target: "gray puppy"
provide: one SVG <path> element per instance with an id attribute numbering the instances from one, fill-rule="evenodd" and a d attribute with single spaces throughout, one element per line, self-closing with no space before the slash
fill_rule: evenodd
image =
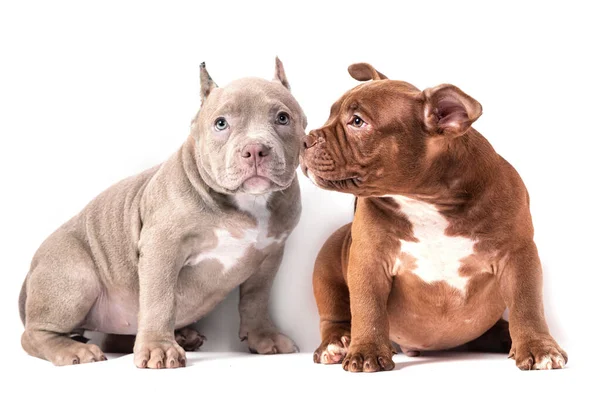
<path id="1" fill-rule="evenodd" d="M 99 347 L 76 340 L 86 329 L 117 335 L 135 335 L 134 362 L 140 368 L 185 367 L 185 350 L 194 350 L 202 344 L 202 336 L 189 326 L 205 315 L 231 291 L 240 284 L 240 338 L 247 340 L 250 350 L 260 353 L 290 353 L 298 350 L 293 341 L 278 331 L 268 315 L 269 291 L 283 255 L 285 240 L 297 223 L 301 212 L 300 192 L 296 174 L 300 147 L 306 125 L 306 117 L 291 93 L 282 63 L 277 59 L 274 81 L 255 78 L 240 79 L 222 88 L 217 87 L 202 64 L 200 68 L 202 105 L 192 123 L 190 136 L 180 149 L 162 164 L 118 183 L 99 195 L 77 215 L 52 234 L 41 246 L 34 257 L 19 298 L 20 314 L 25 326 L 21 345 L 30 354 L 63 365 L 106 360 Z"/>

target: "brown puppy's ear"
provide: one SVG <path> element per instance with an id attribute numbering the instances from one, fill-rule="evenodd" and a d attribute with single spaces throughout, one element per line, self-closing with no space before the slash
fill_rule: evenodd
<path id="1" fill-rule="evenodd" d="M 282 84 L 289 90 L 291 91 L 291 88 L 286 76 L 284 68 L 282 63 L 278 57 L 276 57 L 275 74 L 273 81 L 274 80 L 278 81 Z"/>
<path id="2" fill-rule="evenodd" d="M 216 83 L 212 79 L 206 69 L 205 62 L 200 63 L 200 83 L 201 89 L 200 91 L 201 103 L 205 103 L 204 102 L 212 90 L 218 87 Z"/>
<path id="3" fill-rule="evenodd" d="M 480 103 L 465 93 L 455 86 L 448 84 L 443 84 L 433 88 L 429 88 L 422 92 L 425 100 L 424 111 L 425 124 L 430 131 L 435 134 L 457 136 L 464 134 L 479 117 L 482 113 L 482 108 Z"/>
<path id="4" fill-rule="evenodd" d="M 375 69 L 374 67 L 367 63 L 356 63 L 349 66 L 348 69 L 349 74 L 355 79 L 359 81 L 378 80 L 385 79 L 389 79 L 385 75 Z"/>

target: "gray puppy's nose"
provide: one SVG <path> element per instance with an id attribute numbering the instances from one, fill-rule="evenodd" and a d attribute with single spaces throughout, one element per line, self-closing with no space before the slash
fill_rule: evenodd
<path id="1" fill-rule="evenodd" d="M 242 149 L 241 154 L 242 159 L 248 164 L 253 165 L 260 165 L 264 161 L 269 158 L 271 152 L 271 148 L 265 145 L 261 144 L 248 144 Z"/>

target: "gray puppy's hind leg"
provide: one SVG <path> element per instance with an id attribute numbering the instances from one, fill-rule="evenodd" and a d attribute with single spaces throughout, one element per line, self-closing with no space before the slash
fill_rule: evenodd
<path id="1" fill-rule="evenodd" d="M 55 237 L 51 237 L 40 249 L 24 286 L 25 290 L 19 301 L 25 304 L 20 304 L 25 322 L 25 330 L 21 340 L 24 350 L 31 355 L 50 361 L 56 365 L 67 365 L 107 360 L 98 346 L 73 340 L 70 335 L 75 332 L 79 333 L 89 311 L 100 293 L 100 283 L 94 269 L 93 261 L 78 240 L 66 234 L 57 233 Z"/>
<path id="2" fill-rule="evenodd" d="M 178 344 L 186 351 L 197 351 L 202 345 L 207 338 L 199 332 L 193 324 L 182 328 L 175 330 L 175 339 Z"/>
<path id="3" fill-rule="evenodd" d="M 133 335 L 106 334 L 103 340 L 101 345 L 101 349 L 105 352 L 109 353 L 113 353 L 128 354 L 133 353 L 133 349 L 136 337 Z"/>

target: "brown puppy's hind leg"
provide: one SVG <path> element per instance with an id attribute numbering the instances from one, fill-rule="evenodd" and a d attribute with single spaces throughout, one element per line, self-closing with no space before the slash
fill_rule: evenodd
<path id="1" fill-rule="evenodd" d="M 541 265 L 535 244 L 531 241 L 518 249 L 514 250 L 505 257 L 500 265 L 497 276 L 501 292 L 509 311 L 510 334 L 512 341 L 512 346 L 509 357 L 514 358 L 518 368 L 522 370 L 559 369 L 564 368 L 568 360 L 567 353 L 561 348 L 550 334 L 545 318 L 542 295 L 542 272 Z"/>
<path id="2" fill-rule="evenodd" d="M 337 231 L 326 241 L 317 257 L 313 274 L 313 288 L 320 317 L 320 327 L 322 342 L 314 353 L 313 359 L 315 363 L 332 364 L 341 363 L 347 352 L 350 342 L 350 323 L 351 319 L 349 293 L 343 274 L 342 264 L 347 257 L 342 253 L 347 249 L 346 242 L 349 238 L 350 223 Z"/>
<path id="3" fill-rule="evenodd" d="M 510 351 L 512 343 L 510 336 L 508 322 L 501 318 L 498 322 L 487 331 L 479 337 L 470 342 L 465 345 L 465 350 L 475 352 L 500 353 L 504 353 L 508 354 Z"/>

